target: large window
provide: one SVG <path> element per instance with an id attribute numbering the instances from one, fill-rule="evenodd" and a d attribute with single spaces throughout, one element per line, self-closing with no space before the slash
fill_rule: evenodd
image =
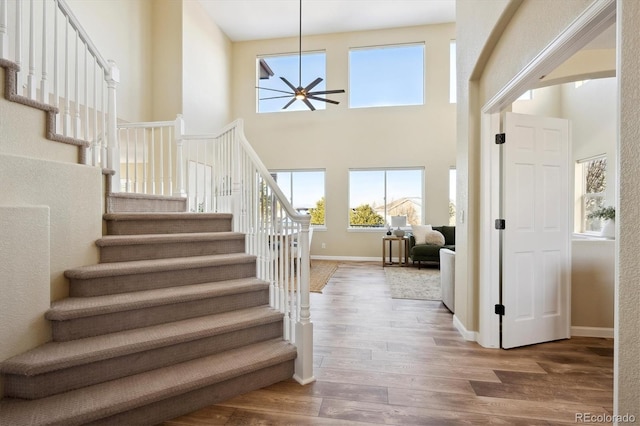
<path id="1" fill-rule="evenodd" d="M 299 70 L 299 54 L 284 55 L 262 56 L 257 59 L 257 86 L 262 89 L 257 89 L 257 111 L 262 114 L 271 112 L 309 110 L 303 102 L 295 101 L 284 111 L 283 107 L 294 97 L 281 92 L 292 92 L 291 88 L 286 85 L 280 77 L 284 77 L 296 87 L 300 84 L 305 87 L 314 80 L 319 77 L 324 80 L 313 88 L 314 92 L 326 90 L 326 56 L 324 52 L 302 53 L 301 59 L 302 69 L 302 79 L 300 83 Z M 326 103 L 310 100 L 316 109 L 325 109 Z"/>
<path id="2" fill-rule="evenodd" d="M 407 225 L 422 224 L 423 218 L 423 192 L 424 168 L 413 168 L 409 169 L 383 169 L 349 170 L 349 226 L 353 228 L 379 228 L 391 223 L 391 216 L 407 216 Z"/>
<path id="3" fill-rule="evenodd" d="M 576 230 L 586 233 L 600 232 L 602 224 L 600 219 L 589 219 L 587 215 L 605 206 L 606 180 L 606 175 L 607 161 L 605 155 L 584 160 L 577 162 L 577 188 L 580 201 L 580 229 Z"/>
<path id="4" fill-rule="evenodd" d="M 271 172 L 278 185 L 291 204 L 299 213 L 311 215 L 311 225 L 325 225 L 325 170 L 289 170 Z"/>
<path id="5" fill-rule="evenodd" d="M 349 104 L 351 108 L 409 105 L 424 105 L 424 44 L 411 44 L 351 49 L 349 55 Z"/>

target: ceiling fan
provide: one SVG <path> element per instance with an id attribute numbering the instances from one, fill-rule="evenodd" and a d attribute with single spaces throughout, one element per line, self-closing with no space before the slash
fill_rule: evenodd
<path id="1" fill-rule="evenodd" d="M 260 87 L 255 87 L 258 89 L 273 91 L 288 94 L 286 95 L 274 96 L 259 99 L 263 100 L 285 98 L 293 97 L 282 109 L 286 109 L 297 100 L 301 100 L 312 112 L 316 109 L 310 101 L 311 100 L 320 101 L 335 104 L 340 104 L 336 101 L 318 96 L 323 95 L 341 93 L 345 93 L 344 89 L 316 91 L 311 90 L 324 80 L 319 77 L 314 80 L 306 86 L 302 88 L 301 67 L 302 48 L 301 44 L 302 34 L 302 0 L 299 0 L 299 53 L 298 58 L 299 72 L 298 74 L 299 78 L 297 87 L 281 75 L 280 79 L 291 89 L 291 92 L 282 90 Z"/>

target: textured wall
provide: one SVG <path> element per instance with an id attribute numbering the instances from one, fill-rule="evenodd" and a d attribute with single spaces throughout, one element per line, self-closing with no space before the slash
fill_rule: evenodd
<path id="1" fill-rule="evenodd" d="M 0 361 L 32 348 L 45 341 L 50 339 L 50 327 L 43 315 L 44 311 L 49 308 L 50 300 L 49 296 L 50 240 L 49 208 L 45 206 L 8 207 L 0 205 L 0 279 L 0 308 L 1 316 L 0 337 Z"/>
<path id="2" fill-rule="evenodd" d="M 640 164 L 640 85 L 640 55 L 640 34 L 637 25 L 640 20 L 640 2 L 633 0 L 619 0 L 618 5 L 618 37 L 619 123 L 619 201 L 617 217 L 618 225 L 618 247 L 617 318 L 615 388 L 616 414 L 634 413 L 636 421 L 640 420 L 640 266 L 638 253 L 640 252 L 640 175 L 638 171 Z"/>

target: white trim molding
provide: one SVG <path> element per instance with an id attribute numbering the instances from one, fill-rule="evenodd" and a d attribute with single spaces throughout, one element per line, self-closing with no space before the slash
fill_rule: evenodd
<path id="1" fill-rule="evenodd" d="M 614 328 L 593 327 L 573 326 L 571 328 L 571 337 L 584 337 L 607 338 L 614 338 Z"/>
<path id="2" fill-rule="evenodd" d="M 454 326 L 459 332 L 466 341 L 477 341 L 477 332 L 467 330 L 466 328 L 456 315 L 453 315 L 453 324 Z"/>

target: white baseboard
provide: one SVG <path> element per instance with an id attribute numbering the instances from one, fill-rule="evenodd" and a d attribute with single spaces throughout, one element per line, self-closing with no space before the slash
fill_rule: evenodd
<path id="1" fill-rule="evenodd" d="M 462 323 L 457 317 L 455 314 L 453 317 L 453 324 L 454 326 L 459 332 L 465 340 L 470 341 L 477 341 L 477 332 L 467 330 L 465 326 Z"/>
<path id="2" fill-rule="evenodd" d="M 614 328 L 591 327 L 573 326 L 571 328 L 571 337 L 586 337 L 609 338 L 614 338 Z"/>
<path id="3" fill-rule="evenodd" d="M 313 260 L 317 259 L 318 260 L 325 260 L 348 261 L 355 261 L 376 262 L 381 263 L 381 257 L 362 257 L 340 256 L 328 256 L 314 255 L 310 257 Z"/>

